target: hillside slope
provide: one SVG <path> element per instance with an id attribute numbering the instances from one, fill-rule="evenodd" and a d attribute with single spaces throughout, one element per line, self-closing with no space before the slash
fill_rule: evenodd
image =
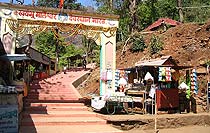
<path id="1" fill-rule="evenodd" d="M 153 58 L 163 55 L 170 55 L 177 61 L 178 65 L 186 65 L 199 66 L 199 65 L 204 63 L 208 60 L 210 60 L 210 22 L 207 23 L 203 25 L 201 25 L 190 23 L 179 25 L 179 26 L 168 29 L 165 33 L 159 33 L 155 32 L 154 34 L 160 37 L 164 44 L 164 49 L 157 55 L 153 55 L 151 56 L 147 48 L 144 52 L 132 53 L 129 50 L 125 52 L 125 53 L 122 59 L 121 57 L 121 53 L 122 49 L 118 49 L 116 53 L 116 58 L 117 68 L 123 68 L 134 67 L 135 63 L 140 60 L 144 59 Z M 98 68 L 92 72 L 91 76 L 86 83 L 84 87 L 85 93 L 82 94 L 83 96 L 89 93 L 98 92 L 97 87 L 99 90 L 99 76 L 100 78 L 99 68 Z M 144 35 L 144 38 L 147 46 L 149 45 L 150 39 L 152 35 L 153 34 L 146 34 L 148 35 Z"/>
<path id="2" fill-rule="evenodd" d="M 156 32 L 152 33 L 159 37 L 164 44 L 164 48 L 160 53 L 159 55 L 152 55 L 152 58 L 162 55 L 172 55 L 172 57 L 176 60 L 179 65 L 186 65 L 199 66 L 201 62 L 206 62 L 204 61 L 210 60 L 210 56 L 209 52 L 210 48 L 210 22 L 207 23 L 203 25 L 200 25 L 191 23 L 183 24 L 169 29 L 164 33 L 160 33 Z M 132 53 L 129 51 L 127 51 L 121 60 L 120 56 L 121 52 L 120 48 L 117 52 L 117 68 L 124 68 L 134 66 L 135 62 L 139 61 L 139 60 L 151 57 L 150 54 L 147 49 L 143 52 L 136 53 Z M 144 35 L 144 38 L 147 46 L 149 45 L 150 39 L 152 35 L 153 34 L 146 34 L 148 35 Z"/>

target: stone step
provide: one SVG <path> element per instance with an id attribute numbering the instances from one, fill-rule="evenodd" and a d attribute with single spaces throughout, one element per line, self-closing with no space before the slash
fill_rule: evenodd
<path id="1" fill-rule="evenodd" d="M 26 97 L 32 99 L 45 99 L 49 98 L 56 99 L 54 98 L 58 99 L 57 98 L 59 99 L 74 98 L 77 96 L 74 94 L 45 94 L 39 93 L 41 94 L 30 94 Z"/>
<path id="2" fill-rule="evenodd" d="M 36 94 L 34 95 L 39 94 L 69 94 L 67 95 L 75 94 L 75 92 L 71 91 L 66 92 L 65 90 L 65 92 L 61 90 L 59 91 L 53 91 L 55 90 L 51 91 L 53 90 L 49 91 L 41 90 L 42 91 L 38 90 L 40 91 L 31 91 L 30 90 L 29 95 L 32 94 L 30 95 Z"/>
<path id="3" fill-rule="evenodd" d="M 56 100 L 50 99 L 52 100 L 47 99 L 49 100 L 45 100 L 31 99 L 26 99 L 25 102 L 28 103 L 83 103 L 84 102 L 83 99 L 77 98 L 73 98 L 71 99 L 65 100 L 67 99 Z"/>
<path id="4" fill-rule="evenodd" d="M 44 91 L 42 90 L 47 91 L 60 91 L 67 92 L 72 90 L 69 88 L 53 87 L 51 88 L 44 87 L 42 88 L 33 88 L 29 90 L 32 91 Z"/>
<path id="5" fill-rule="evenodd" d="M 45 96 L 47 97 L 35 97 L 37 98 L 33 97 L 35 98 L 27 97 L 26 100 L 29 101 L 27 100 L 31 101 L 32 100 L 33 102 L 34 99 L 39 100 L 78 100 L 78 97 L 77 96 L 65 97 L 51 97 Z"/>
<path id="6" fill-rule="evenodd" d="M 83 103 L 84 101 L 75 88 L 70 84 L 77 79 L 87 72 L 82 72 L 76 71 L 74 72 L 70 72 L 66 74 L 61 73 L 46 79 L 34 81 L 31 85 L 30 89 L 29 94 L 25 100 L 25 109 L 22 115 L 22 119 L 20 123 L 20 133 L 53 133 L 112 133 L 116 133 L 121 131 L 110 126 L 106 124 L 106 120 L 102 119 L 99 115 L 93 112 L 88 111 L 88 109 Z"/>
<path id="7" fill-rule="evenodd" d="M 31 133 L 120 133 L 124 132 L 109 125 L 97 124 L 95 125 L 76 125 L 60 126 L 47 126 L 45 125 L 41 126 L 34 125 L 36 126 L 24 126 L 20 128 L 20 133 L 28 133 L 29 130 L 30 132 Z"/>
<path id="8" fill-rule="evenodd" d="M 71 90 L 68 90 L 56 89 L 44 90 L 46 89 L 38 90 L 37 90 L 33 89 L 35 90 L 31 90 L 30 89 L 29 94 L 34 93 L 50 93 L 48 94 L 53 93 L 57 93 L 66 94 L 64 93 L 74 94 L 75 92 Z"/>
<path id="9" fill-rule="evenodd" d="M 95 114 L 98 116 L 98 114 L 85 110 L 75 111 L 70 111 L 72 110 L 68 111 L 59 111 L 48 110 L 44 111 L 24 111 L 23 114 L 31 114 L 46 115 L 76 115 L 87 114 L 89 115 L 92 114 L 90 115 Z"/>
<path id="10" fill-rule="evenodd" d="M 30 86 L 30 90 L 45 90 L 43 89 L 48 90 L 70 90 L 69 87 L 70 86 L 64 86 L 66 87 L 60 86 L 41 86 L 37 87 L 33 86 Z"/>
<path id="11" fill-rule="evenodd" d="M 52 85 L 54 86 L 48 85 L 30 85 L 30 89 L 68 89 L 69 85 Z"/>
<path id="12" fill-rule="evenodd" d="M 49 126 L 58 126 L 63 125 L 61 126 L 66 125 L 89 125 L 102 124 L 106 124 L 106 120 L 100 119 L 102 118 L 92 117 L 33 117 L 33 116 L 29 118 L 24 118 L 21 122 L 21 126 L 32 126 L 36 125 L 39 126 L 37 125 L 44 126 L 42 125 Z"/>
<path id="13" fill-rule="evenodd" d="M 36 117 L 94 117 L 98 116 L 96 113 L 92 113 L 88 111 L 50 111 L 48 110 L 47 112 L 39 111 L 27 111 L 22 114 L 23 118 Z"/>
<path id="14" fill-rule="evenodd" d="M 51 111 L 68 111 L 72 110 L 70 111 L 76 110 L 74 111 L 88 110 L 88 108 L 84 106 L 83 107 L 81 106 L 82 107 L 74 106 L 61 106 L 55 107 L 57 106 L 52 106 L 46 107 L 48 106 L 41 106 L 43 107 L 40 106 L 38 107 L 25 107 L 25 110 L 30 111 L 45 111 L 45 110 L 49 111 L 53 110 Z"/>
<path id="15" fill-rule="evenodd" d="M 27 106 L 35 107 L 40 106 L 49 106 L 47 107 L 51 106 L 55 106 L 57 107 L 64 106 L 84 106 L 84 104 L 82 103 L 26 103 Z"/>

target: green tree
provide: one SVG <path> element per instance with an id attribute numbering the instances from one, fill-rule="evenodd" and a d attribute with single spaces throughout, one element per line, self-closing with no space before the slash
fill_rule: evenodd
<path id="1" fill-rule="evenodd" d="M 113 13 L 113 2 L 115 1 L 111 0 L 95 0 L 96 2 L 97 7 L 98 5 L 98 10 L 99 12 L 108 13 Z"/>
<path id="2" fill-rule="evenodd" d="M 84 52 L 86 56 L 86 61 L 88 62 L 90 59 L 92 63 L 92 60 L 98 60 L 93 58 L 99 58 L 94 56 L 96 55 L 94 54 L 99 53 L 96 51 L 101 49 L 98 49 L 98 45 L 96 44 L 94 40 L 90 39 L 85 36 L 83 36 L 82 39 L 83 48 L 82 46 Z"/>
<path id="3" fill-rule="evenodd" d="M 182 0 L 183 11 L 184 17 L 184 21 L 187 22 L 204 22 L 210 18 L 210 1 L 208 0 Z"/>
<path id="4" fill-rule="evenodd" d="M 40 34 L 36 35 L 35 40 L 35 45 L 37 50 L 42 53 L 46 55 L 47 55 L 52 58 L 56 58 L 56 48 L 55 44 L 57 43 L 57 39 L 55 37 L 53 32 L 41 32 Z M 67 65 L 67 57 L 73 56 L 77 54 L 83 54 L 83 50 L 76 47 L 73 44 L 69 45 L 68 45 L 65 43 L 63 38 L 60 38 L 59 40 L 58 51 L 59 63 L 58 61 L 59 66 L 62 66 Z"/>
<path id="5" fill-rule="evenodd" d="M 159 0 L 157 3 L 157 11 L 159 14 L 158 18 L 159 17 L 167 17 L 172 19 L 179 20 L 177 5 L 177 2 L 174 0 Z"/>
<path id="6" fill-rule="evenodd" d="M 153 21 L 151 20 L 153 20 L 152 17 L 153 17 L 152 14 L 151 7 L 149 6 L 148 5 L 146 2 L 143 2 L 138 6 L 137 11 L 138 17 L 140 28 L 141 26 L 141 30 L 142 30 L 146 27 L 150 25 Z"/>
<path id="7" fill-rule="evenodd" d="M 38 34 L 35 37 L 35 45 L 36 49 L 42 53 L 47 55 L 52 58 L 55 58 L 56 56 L 55 54 L 56 50 L 55 45 L 57 41 L 55 37 L 53 32 L 42 32 Z"/>
<path id="8" fill-rule="evenodd" d="M 71 45 L 62 46 L 64 47 L 63 51 L 59 53 L 60 58 L 59 63 L 59 65 L 60 67 L 67 66 L 68 63 L 67 58 L 73 56 L 74 56 L 78 54 L 82 55 L 84 52 L 83 50 L 76 47 L 75 46 L 74 44 L 69 44 Z"/>
<path id="9" fill-rule="evenodd" d="M 37 2 L 37 6 L 50 7 L 54 8 L 58 8 L 60 3 L 60 0 L 38 0 Z M 77 3 L 76 4 L 77 0 L 64 0 L 64 9 L 69 9 L 78 10 L 83 8 L 81 4 L 82 3 Z"/>

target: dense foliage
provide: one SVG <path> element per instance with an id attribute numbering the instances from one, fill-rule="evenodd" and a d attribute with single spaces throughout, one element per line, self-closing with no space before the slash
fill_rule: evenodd
<path id="1" fill-rule="evenodd" d="M 150 41 L 149 50 L 151 55 L 155 54 L 162 50 L 163 48 L 163 42 L 161 42 L 160 38 L 157 36 L 153 35 Z"/>
<path id="2" fill-rule="evenodd" d="M 133 36 L 131 40 L 132 42 L 132 44 L 130 48 L 131 52 L 134 52 L 132 53 L 137 52 L 142 51 L 140 52 L 144 51 L 145 47 L 146 49 L 146 44 L 145 44 L 143 36 L 140 35 L 136 36 L 138 35 L 134 36 Z"/>
<path id="3" fill-rule="evenodd" d="M 54 37 L 54 33 L 50 32 L 43 32 L 37 35 L 36 35 L 35 39 L 36 49 L 42 53 L 49 56 L 50 57 L 55 59 L 56 57 L 56 45 L 57 41 L 59 41 L 59 43 L 57 49 L 59 60 L 59 64 L 60 66 L 64 66 L 67 65 L 67 61 L 66 58 L 72 56 L 76 55 L 77 54 L 82 54 L 83 52 L 83 50 L 81 49 L 79 49 L 73 45 L 66 45 L 66 42 L 65 44 L 64 39 L 60 38 L 57 40 L 55 36 Z"/>
<path id="4" fill-rule="evenodd" d="M 120 33 L 125 36 L 129 36 L 132 31 L 131 29 L 134 28 L 138 31 L 140 31 L 144 29 L 159 18 L 163 17 L 166 18 L 166 17 L 179 21 L 179 15 L 178 8 L 177 4 L 178 0 L 94 0 L 96 1 L 98 6 L 99 6 L 98 11 L 98 12 L 109 13 L 114 13 L 118 15 L 120 15 L 120 22 L 119 33 Z M 208 19 L 210 18 L 210 1 L 208 0 L 181 0 L 182 9 L 184 17 L 184 22 L 204 22 Z"/>

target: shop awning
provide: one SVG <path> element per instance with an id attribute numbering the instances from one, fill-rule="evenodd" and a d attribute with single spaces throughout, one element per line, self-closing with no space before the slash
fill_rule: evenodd
<path id="1" fill-rule="evenodd" d="M 7 54 L 0 56 L 0 59 L 4 60 L 15 61 L 28 60 L 32 59 L 28 57 L 27 58 L 26 54 Z"/>
<path id="2" fill-rule="evenodd" d="M 180 66 L 180 65 L 178 66 L 172 58 L 172 56 L 163 56 L 160 58 L 153 59 L 147 60 L 139 61 L 135 63 L 135 67 L 149 67 L 151 66 L 156 67 L 154 66 L 158 67 L 163 66 L 167 67 L 171 67 L 178 70 L 181 69 L 185 69 L 192 68 L 192 66 Z"/>
<path id="3" fill-rule="evenodd" d="M 168 59 L 172 57 L 170 56 L 165 56 L 160 58 L 148 60 L 139 61 L 135 63 L 135 66 L 160 66 L 164 65 L 167 60 L 170 60 Z"/>
<path id="4" fill-rule="evenodd" d="M 51 61 L 51 58 L 42 53 L 35 49 L 31 47 L 29 47 L 28 54 L 28 55 L 30 58 L 31 60 L 47 65 L 49 65 Z M 20 54 L 24 54 L 28 46 L 23 46 L 25 47 L 18 48 L 17 47 L 16 52 Z"/>

